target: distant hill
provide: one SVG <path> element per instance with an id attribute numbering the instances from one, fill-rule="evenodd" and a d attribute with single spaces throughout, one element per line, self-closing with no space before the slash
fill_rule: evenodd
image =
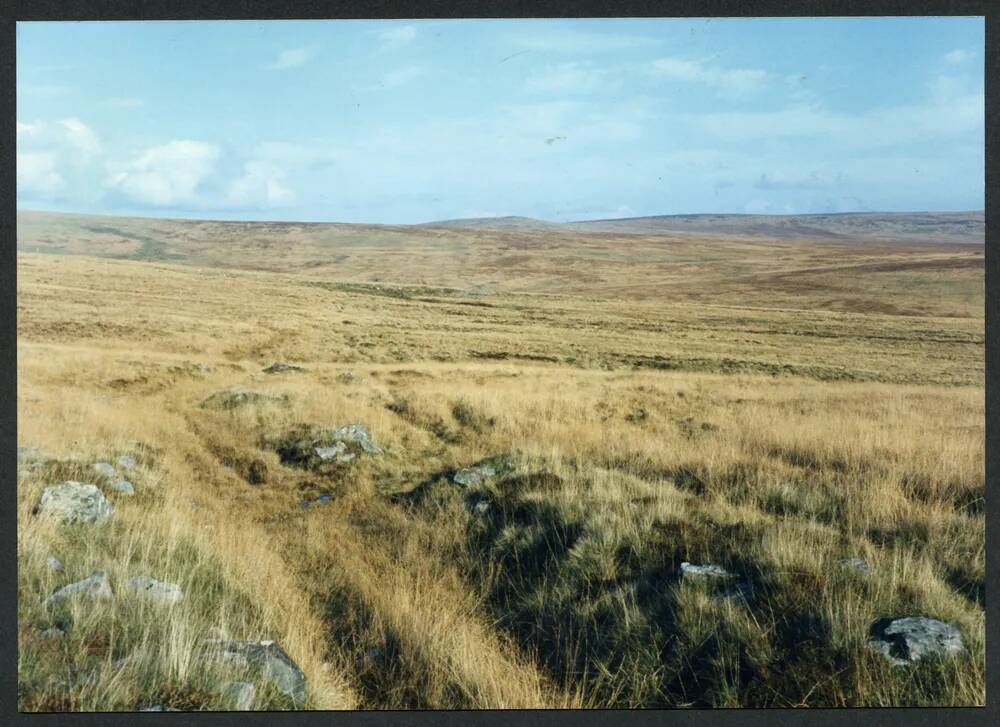
<path id="1" fill-rule="evenodd" d="M 422 226 L 468 229 L 490 229 L 551 230 L 599 233 L 657 235 L 696 235 L 700 236 L 859 242 L 952 243 L 985 244 L 985 213 L 980 211 L 971 212 L 855 213 L 795 215 L 708 214 L 655 216 L 556 223 L 525 217 L 507 217 L 460 219 L 428 223 Z"/>
<path id="2" fill-rule="evenodd" d="M 519 216 L 504 216 L 500 217 L 490 217 L 455 219 L 436 221 L 417 225 L 423 227 L 475 229 L 505 230 L 520 229 L 530 230 L 561 229 L 564 225 L 535 218 Z"/>

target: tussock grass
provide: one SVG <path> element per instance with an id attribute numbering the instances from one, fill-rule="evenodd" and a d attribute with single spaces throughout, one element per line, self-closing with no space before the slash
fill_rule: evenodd
<path id="1" fill-rule="evenodd" d="M 198 658 L 198 643 L 214 626 L 236 638 L 277 640 L 306 673 L 311 708 L 403 708 L 970 705 L 984 702 L 984 449 L 981 344 L 927 343 L 926 330 L 962 332 L 969 322 L 938 319 L 890 320 L 899 339 L 864 357 L 869 341 L 803 335 L 795 357 L 821 357 L 847 372 L 840 382 L 806 375 L 721 372 L 732 347 L 694 309 L 672 308 L 684 327 L 598 338 L 590 329 L 628 312 L 582 301 L 514 298 L 537 321 L 516 327 L 512 308 L 433 305 L 420 300 L 298 286 L 291 275 L 213 272 L 108 261 L 23 256 L 19 277 L 19 443 L 50 451 L 64 461 L 19 480 L 19 680 L 21 709 L 130 709 L 153 702 L 191 709 L 226 708 L 215 690 L 234 676 Z M 116 497 L 112 521 L 93 528 L 60 528 L 30 513 L 44 485 L 67 479 L 87 480 L 89 463 L 138 451 L 135 497 Z M 864 646 L 873 621 L 922 614 L 958 625 L 968 654 L 894 669 Z M 183 585 L 186 601 L 164 610 L 124 597 L 96 609 L 82 601 L 54 611 L 39 605 L 54 589 L 103 569 L 116 589 L 129 576 L 144 574 Z M 277 448 L 292 432 L 364 424 L 384 453 L 320 469 L 283 465 Z M 653 355 L 676 345 L 720 366 L 646 370 L 619 363 L 624 341 Z M 680 562 L 720 564 L 746 586 L 747 599 L 731 598 L 728 586 L 678 579 Z M 514 470 L 464 489 L 450 481 L 455 471 L 502 453 L 513 453 Z M 266 395 L 233 407 L 202 406 L 215 392 L 236 386 Z M 48 279 L 91 290 L 108 307 L 94 311 L 74 294 L 56 293 Z M 303 363 L 307 372 L 265 375 L 259 370 L 278 359 Z M 468 351 L 503 350 L 557 360 L 475 358 Z M 88 287 L 127 273 L 137 293 Z M 827 334 L 867 325 L 832 317 L 813 330 Z M 793 313 L 743 314 L 780 330 Z M 287 707 L 281 695 L 263 689 L 259 706 Z M 40 629 L 65 625 L 64 641 L 41 640 Z M 761 360 L 781 357 L 780 337 L 767 340 Z M 865 575 L 839 562 L 862 557 L 872 569 Z M 63 575 L 45 569 L 49 553 L 66 563 Z"/>

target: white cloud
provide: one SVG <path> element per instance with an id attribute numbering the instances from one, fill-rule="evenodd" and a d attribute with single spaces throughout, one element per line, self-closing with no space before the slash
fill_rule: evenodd
<path id="1" fill-rule="evenodd" d="M 239 208 L 250 208 L 257 209 L 278 206 L 292 202 L 295 198 L 294 193 L 284 185 L 285 173 L 280 166 L 266 161 L 253 160 L 244 164 L 242 175 L 231 182 L 226 193 L 226 203 Z"/>
<path id="2" fill-rule="evenodd" d="M 955 49 L 945 54 L 944 57 L 945 62 L 950 65 L 959 65 L 975 58 L 976 54 L 972 51 L 964 49 Z"/>
<path id="3" fill-rule="evenodd" d="M 16 153 L 16 170 L 17 188 L 19 193 L 34 193 L 46 196 L 52 196 L 65 189 L 65 181 L 63 177 L 57 170 L 57 159 L 55 154 L 51 152 L 20 152 Z"/>
<path id="4" fill-rule="evenodd" d="M 284 70 L 299 67 L 305 64 L 314 55 L 315 51 L 312 47 L 304 47 L 300 48 L 287 49 L 280 52 L 275 60 L 265 67 L 271 70 Z"/>
<path id="5" fill-rule="evenodd" d="M 382 52 L 393 51 L 401 48 L 411 43 L 416 37 L 418 32 L 416 26 L 408 25 L 388 29 L 377 34 L 380 44 L 378 49 Z"/>
<path id="6" fill-rule="evenodd" d="M 16 122 L 17 151 L 16 156 L 18 197 L 30 196 L 53 198 L 78 187 L 85 186 L 84 179 L 93 168 L 102 151 L 102 145 L 96 133 L 78 118 L 69 118 L 56 121 Z"/>
<path id="7" fill-rule="evenodd" d="M 650 63 L 649 70 L 654 76 L 676 80 L 698 83 L 708 86 L 721 93 L 733 95 L 743 95 L 762 89 L 768 80 L 770 74 L 762 69 L 749 69 L 745 68 L 727 69 L 710 66 L 703 62 L 676 58 L 661 58 Z"/>
<path id="8" fill-rule="evenodd" d="M 180 204 L 192 204 L 200 206 L 205 203 L 199 194 L 199 186 L 213 173 L 221 151 L 216 145 L 200 141 L 178 140 L 163 145 L 149 148 L 132 160 L 120 165 L 110 165 L 110 174 L 105 180 L 104 186 L 109 189 L 117 190 L 134 201 L 157 206 L 170 206 Z"/>
<path id="9" fill-rule="evenodd" d="M 525 85 L 528 90 L 537 92 L 554 93 L 562 93 L 585 92 L 599 89 L 609 84 L 608 72 L 602 69 L 594 68 L 591 64 L 580 62 L 566 62 L 541 69 L 528 78 Z"/>

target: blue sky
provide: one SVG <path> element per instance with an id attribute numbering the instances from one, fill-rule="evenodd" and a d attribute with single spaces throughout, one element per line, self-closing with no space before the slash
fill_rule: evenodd
<path id="1" fill-rule="evenodd" d="M 555 220 L 714 212 L 788 213 L 981 209 L 984 203 L 983 20 L 978 18 L 851 19 L 706 19 L 17 23 L 17 192 L 19 208 L 201 218 L 406 223 L 470 216 L 523 215 Z"/>

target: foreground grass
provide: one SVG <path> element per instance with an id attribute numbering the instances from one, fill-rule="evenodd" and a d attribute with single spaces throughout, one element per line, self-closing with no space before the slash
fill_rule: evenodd
<path id="1" fill-rule="evenodd" d="M 692 352 L 681 368 L 614 362 L 617 339 L 598 341 L 599 321 L 630 320 L 627 309 L 524 297 L 494 309 L 288 284 L 272 275 L 205 273 L 131 264 L 28 256 L 19 293 L 19 443 L 95 462 L 144 445 L 135 498 L 121 501 L 110 524 L 90 529 L 56 529 L 30 513 L 44 483 L 85 477 L 77 464 L 41 472 L 19 483 L 21 709 L 129 709 L 152 702 L 187 708 L 226 708 L 214 691 L 233 676 L 203 666 L 196 644 L 214 626 L 237 638 L 277 639 L 307 673 L 311 708 L 967 705 L 984 703 L 984 407 L 976 323 L 885 316 L 894 337 L 877 339 L 867 317 L 748 312 L 750 325 L 716 310 L 709 315 L 762 341 L 756 362 L 778 362 L 789 324 L 797 326 L 799 368 L 787 373 L 723 367 L 736 343 L 712 338 L 712 324 L 693 308 L 672 310 L 678 325 L 646 318 L 646 333 L 626 333 L 635 355 L 665 362 L 679 349 Z M 924 614 L 959 626 L 968 651 L 964 657 L 893 670 L 863 646 L 875 619 Z M 137 573 L 181 583 L 189 598 L 166 611 L 121 598 L 104 610 L 78 605 L 54 614 L 38 604 L 57 587 L 99 569 L 107 570 L 114 585 Z M 336 426 L 362 422 L 386 454 L 317 472 L 282 465 L 275 444 L 300 425 Z M 676 578 L 680 561 L 719 563 L 751 584 L 751 599 L 719 601 L 711 588 Z M 503 452 L 513 452 L 511 472 L 465 490 L 450 482 L 454 470 Z M 232 410 L 203 405 L 206 397 L 232 385 L 264 395 Z M 304 372 L 265 376 L 258 371 L 274 358 L 302 363 Z M 38 638 L 40 628 L 69 626 L 60 645 Z M 591 360 L 568 362 L 566 351 L 592 343 Z M 855 556 L 872 566 L 867 576 L 838 563 Z M 64 575 L 45 570 L 48 553 L 67 563 Z M 259 706 L 289 706 L 265 690 Z M 884 365 L 872 376 L 866 345 Z M 844 372 L 838 382 L 820 374 L 831 367 Z M 470 357 L 469 349 L 515 356 Z M 331 501 L 302 509 L 326 492 Z"/>

